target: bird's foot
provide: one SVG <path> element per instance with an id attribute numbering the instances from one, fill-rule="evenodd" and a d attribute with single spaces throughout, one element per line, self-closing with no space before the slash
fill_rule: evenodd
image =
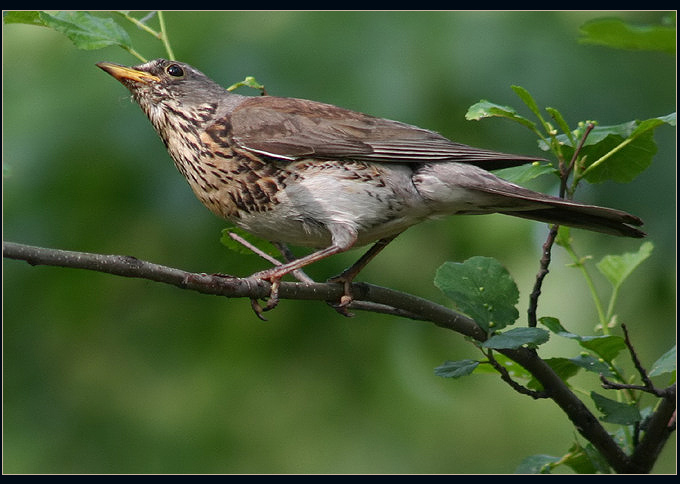
<path id="1" fill-rule="evenodd" d="M 266 321 L 266 319 L 263 315 L 264 312 L 274 309 L 279 303 L 279 294 L 280 280 L 281 276 L 277 274 L 275 270 L 267 270 L 258 272 L 250 276 L 249 279 L 253 279 L 265 281 L 271 283 L 270 293 L 264 308 L 256 298 L 251 298 L 251 306 L 259 319 Z"/>
<path id="2" fill-rule="evenodd" d="M 344 292 L 338 303 L 328 303 L 340 314 L 347 317 L 352 317 L 355 315 L 347 310 L 347 308 L 351 303 L 354 300 L 351 289 L 352 278 L 348 277 L 343 273 L 327 280 L 327 282 L 343 284 Z"/>

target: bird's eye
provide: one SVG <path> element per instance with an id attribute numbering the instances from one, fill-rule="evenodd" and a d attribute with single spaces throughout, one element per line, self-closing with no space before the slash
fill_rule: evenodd
<path id="1" fill-rule="evenodd" d="M 170 76 L 175 77 L 180 77 L 184 76 L 184 70 L 179 65 L 175 64 L 172 64 L 167 67 L 166 66 L 166 71 Z"/>

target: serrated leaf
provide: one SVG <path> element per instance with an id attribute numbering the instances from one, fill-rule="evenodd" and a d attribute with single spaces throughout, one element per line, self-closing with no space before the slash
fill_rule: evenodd
<path id="1" fill-rule="evenodd" d="M 579 43 L 601 45 L 614 48 L 630 50 L 648 50 L 661 51 L 674 54 L 676 50 L 676 31 L 675 27 L 655 26 L 634 26 L 626 23 L 619 19 L 611 18 L 591 20 L 582 25 L 579 30 L 582 35 L 579 39 Z"/>
<path id="2" fill-rule="evenodd" d="M 94 50 L 109 46 L 116 45 L 129 49 L 131 48 L 131 39 L 125 30 L 112 19 L 97 17 L 85 12 L 61 11 L 52 15 L 45 12 L 40 12 L 40 18 L 44 25 L 64 34 L 72 41 L 77 48 L 87 50 Z"/>
<path id="3" fill-rule="evenodd" d="M 483 329 L 488 332 L 490 328 L 498 330 L 514 323 L 519 314 L 515 306 L 519 298 L 519 292 L 514 281 L 508 272 L 499 262 L 492 258 L 478 256 L 469 259 L 463 263 L 446 262 L 437 270 L 434 283 L 443 293 L 453 301 L 456 308 L 468 315 Z"/>
<path id="4" fill-rule="evenodd" d="M 435 375 L 448 378 L 457 378 L 471 374 L 479 364 L 479 361 L 467 359 L 465 360 L 451 361 L 447 361 L 440 366 L 435 368 Z"/>
<path id="5" fill-rule="evenodd" d="M 604 415 L 600 419 L 605 422 L 623 425 L 631 425 L 642 420 L 639 410 L 634 405 L 609 399 L 593 391 L 590 395 L 596 406 Z"/>
<path id="6" fill-rule="evenodd" d="M 535 347 L 548 341 L 549 337 L 549 332 L 540 328 L 530 327 L 521 327 L 511 329 L 502 333 L 493 335 L 492 337 L 482 343 L 482 347 L 494 349 L 515 349 L 525 345 L 529 345 Z"/>
<path id="7" fill-rule="evenodd" d="M 9 12 L 3 12 L 3 19 L 4 23 L 8 24 L 15 23 L 19 23 L 40 26 L 44 26 L 43 22 L 40 18 L 39 11 L 11 11 Z"/>
<path id="8" fill-rule="evenodd" d="M 229 236 L 230 232 L 234 233 L 248 242 L 258 249 L 267 254 L 273 256 L 279 255 L 279 251 L 269 242 L 259 238 L 235 226 L 231 226 L 222 230 L 220 241 L 223 245 L 233 251 L 242 254 L 251 255 L 255 254 L 252 250 Z"/>
<path id="9" fill-rule="evenodd" d="M 493 173 L 497 176 L 505 180 L 518 184 L 523 184 L 533 179 L 548 173 L 558 174 L 558 171 L 550 163 L 534 162 L 518 166 L 494 170 Z"/>
<path id="10" fill-rule="evenodd" d="M 632 272 L 638 266 L 651 255 L 654 245 L 650 242 L 643 242 L 636 253 L 625 253 L 621 255 L 607 255 L 601 261 L 596 264 L 597 269 L 606 277 L 616 290 Z"/>
<path id="11" fill-rule="evenodd" d="M 522 461 L 514 471 L 515 474 L 549 474 L 552 468 L 552 464 L 559 462 L 562 458 L 543 454 L 537 454 L 525 458 Z"/>
<path id="12" fill-rule="evenodd" d="M 517 113 L 512 107 L 496 104 L 486 100 L 481 100 L 469 108 L 465 116 L 466 120 L 478 120 L 489 117 L 503 117 L 519 123 L 535 131 L 535 124 Z"/>
<path id="13" fill-rule="evenodd" d="M 675 345 L 657 360 L 652 366 L 649 372 L 649 376 L 656 376 L 661 375 L 667 373 L 671 373 L 676 371 L 676 345 Z"/>

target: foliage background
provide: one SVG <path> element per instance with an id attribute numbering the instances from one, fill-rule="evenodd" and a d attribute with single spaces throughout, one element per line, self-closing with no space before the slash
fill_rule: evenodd
<path id="1" fill-rule="evenodd" d="M 458 335 L 425 324 L 367 313 L 346 320 L 321 303 L 283 301 L 265 324 L 254 318 L 247 301 L 210 297 L 157 284 L 85 271 L 30 266 L 16 261 L 3 261 L 3 471 L 16 473 L 510 473 L 524 457 L 537 453 L 562 455 L 572 443 L 575 430 L 551 401 L 531 401 L 490 375 L 454 381 L 434 377 L 433 368 L 447 359 L 478 358 L 476 351 Z M 525 86 L 542 105 L 558 107 L 570 123 L 593 118 L 606 125 L 663 115 L 675 110 L 676 66 L 674 56 L 653 52 L 630 52 L 578 44 L 577 29 L 584 21 L 605 15 L 621 17 L 633 23 L 659 23 L 663 12 L 167 12 L 166 19 L 175 54 L 226 86 L 253 74 L 271 94 L 314 99 L 430 128 L 460 142 L 510 152 L 539 154 L 531 133 L 504 121 L 465 122 L 466 107 L 481 99 L 521 107 L 509 85 Z M 63 35 L 37 26 L 4 25 L 3 34 L 3 239 L 47 247 L 129 255 L 187 270 L 247 275 L 266 266 L 259 258 L 227 252 L 218 241 L 224 224 L 202 207 L 174 167 L 148 121 L 121 86 L 93 65 L 102 60 L 137 65 L 136 59 L 118 48 L 78 52 Z M 628 324 L 642 360 L 649 366 L 675 341 L 675 132 L 663 127 L 655 133 L 660 150 L 651 167 L 631 185 L 606 184 L 577 192 L 579 200 L 625 209 L 642 217 L 656 251 L 621 291 L 620 319 Z M 496 256 L 516 279 L 521 290 L 520 311 L 524 314 L 547 228 L 537 223 L 497 215 L 453 218 L 419 225 L 401 236 L 361 274 L 365 280 L 447 303 L 432 283 L 435 269 L 446 260 L 462 261 L 473 255 Z M 567 255 L 557 247 L 538 313 L 559 317 L 569 330 L 591 335 L 597 317 L 578 272 L 566 267 Z M 640 242 L 574 231 L 582 255 L 637 251 Z M 309 271 L 318 281 L 337 273 L 360 255 L 357 250 L 314 265 Z M 138 51 L 151 58 L 163 55 L 161 43 L 130 27 Z M 574 356 L 579 349 L 571 342 L 554 339 L 542 349 L 542 356 Z M 670 442 L 654 471 L 675 472 L 675 443 Z M 586 389 L 597 388 L 596 376 L 587 373 L 574 380 Z M 556 192 L 545 180 L 531 187 Z"/>

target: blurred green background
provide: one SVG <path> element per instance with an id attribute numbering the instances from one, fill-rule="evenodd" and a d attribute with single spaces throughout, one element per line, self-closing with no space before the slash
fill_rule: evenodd
<path id="1" fill-rule="evenodd" d="M 480 358 L 478 351 L 458 335 L 427 324 L 386 316 L 360 313 L 345 319 L 320 302 L 283 301 L 264 324 L 253 315 L 248 301 L 207 296 L 155 283 L 78 270 L 30 266 L 19 261 L 3 260 L 3 471 L 16 473 L 507 473 L 531 453 L 562 455 L 571 445 L 576 431 L 551 401 L 534 401 L 513 391 L 497 377 L 482 374 L 457 381 L 435 377 L 432 369 L 448 359 Z M 578 44 L 578 27 L 588 19 L 615 15 L 635 24 L 660 23 L 663 12 L 167 12 L 167 24 L 175 54 L 226 86 L 253 74 L 271 94 L 314 99 L 436 130 L 456 141 L 508 152 L 541 155 L 531 133 L 504 120 L 464 121 L 466 107 L 482 99 L 515 106 L 529 116 L 510 88 L 515 83 L 529 90 L 541 106 L 556 106 L 570 123 L 594 118 L 604 125 L 665 115 L 676 109 L 676 65 L 674 56 L 655 52 L 631 52 Z M 47 247 L 128 255 L 190 271 L 247 275 L 267 266 L 261 259 L 228 252 L 218 242 L 224 224 L 196 201 L 149 123 L 121 85 L 94 66 L 96 62 L 140 63 L 120 48 L 79 52 L 64 35 L 41 27 L 3 25 L 3 240 Z M 642 217 L 656 251 L 622 289 L 618 318 L 627 324 L 642 360 L 648 367 L 675 342 L 676 155 L 674 129 L 662 126 L 655 134 L 660 149 L 651 167 L 629 186 L 612 183 L 580 189 L 577 199 L 624 209 Z M 461 261 L 475 255 L 496 257 L 508 268 L 520 287 L 522 324 L 547 227 L 508 216 L 456 217 L 422 224 L 404 233 L 362 273 L 361 279 L 448 304 L 431 282 L 436 268 L 446 260 Z M 556 248 L 538 314 L 557 316 L 569 330 L 592 335 L 597 316 L 582 279 L 562 249 Z M 579 252 L 598 260 L 605 254 L 637 251 L 641 242 L 572 230 Z M 308 272 L 319 281 L 339 272 L 362 253 L 356 250 L 314 265 Z M 149 58 L 164 56 L 161 43 L 131 27 L 135 48 Z M 577 345 L 554 337 L 540 352 L 545 356 L 575 356 Z M 654 472 L 675 472 L 675 439 L 671 439 Z M 573 381 L 581 388 L 599 390 L 595 374 L 582 374 Z M 607 282 L 592 268 L 599 289 L 608 296 Z M 531 187 L 556 193 L 546 178 Z"/>

